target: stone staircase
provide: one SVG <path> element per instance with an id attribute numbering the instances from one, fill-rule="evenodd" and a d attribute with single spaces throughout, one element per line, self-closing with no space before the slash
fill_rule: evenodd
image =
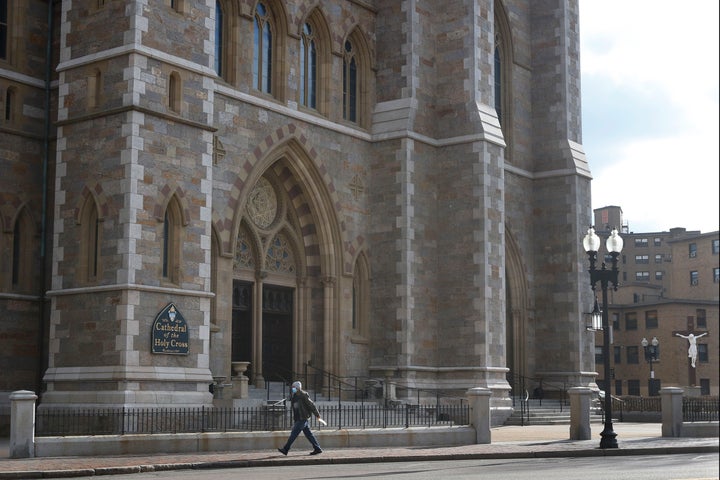
<path id="1" fill-rule="evenodd" d="M 545 399 L 541 401 L 536 399 L 531 399 L 527 401 L 527 406 L 530 410 L 525 412 L 525 417 L 523 420 L 520 404 L 520 400 L 516 398 L 514 413 L 505 421 L 504 425 L 508 426 L 515 425 L 570 425 L 570 405 L 554 399 Z M 590 420 L 591 424 L 602 423 L 602 415 L 594 409 L 591 411 Z"/>

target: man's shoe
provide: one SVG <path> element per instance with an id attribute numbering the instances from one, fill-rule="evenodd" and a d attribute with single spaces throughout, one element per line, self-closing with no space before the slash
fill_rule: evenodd
<path id="1" fill-rule="evenodd" d="M 315 455 L 319 454 L 323 452 L 322 449 L 314 449 L 311 453 L 310 451 L 310 455 Z"/>
<path id="2" fill-rule="evenodd" d="M 283 448 L 278 448 L 277 450 L 284 455 L 287 456 L 288 452 L 289 451 Z"/>

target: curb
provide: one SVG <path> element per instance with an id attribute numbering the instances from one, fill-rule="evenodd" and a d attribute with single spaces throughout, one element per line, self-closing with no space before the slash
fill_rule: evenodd
<path id="1" fill-rule="evenodd" d="M 679 454 L 696 453 L 718 453 L 718 446 L 706 445 L 702 446 L 633 448 L 627 449 L 584 449 L 580 450 L 478 453 L 442 454 L 433 454 L 417 456 L 398 455 L 394 456 L 323 458 L 281 458 L 269 460 L 230 460 L 203 462 L 154 464 L 144 465 L 58 470 L 0 472 L 0 480 L 10 479 L 14 480 L 27 479 L 84 477 L 194 469 L 195 470 L 238 468 L 280 466 L 350 464 L 388 462 L 419 461 L 476 460 L 519 458 L 537 458 L 588 457 Z"/>

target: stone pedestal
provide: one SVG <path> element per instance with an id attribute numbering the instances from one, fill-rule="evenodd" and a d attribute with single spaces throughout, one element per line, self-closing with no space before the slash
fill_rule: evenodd
<path id="1" fill-rule="evenodd" d="M 683 422 L 683 414 L 682 410 L 683 398 L 683 389 L 675 387 L 665 387 L 660 390 L 661 399 L 662 429 L 662 437 L 680 437 L 682 432 Z"/>
<path id="2" fill-rule="evenodd" d="M 11 426 L 10 433 L 9 454 L 10 458 L 30 458 L 35 457 L 34 439 L 35 421 L 35 402 L 38 397 L 31 391 L 22 390 L 11 393 L 9 397 L 11 404 Z"/>
<path id="3" fill-rule="evenodd" d="M 590 408 L 592 389 L 588 387 L 576 387 L 568 389 L 568 393 L 570 397 L 571 416 L 570 435 L 570 440 L 587 440 L 591 439 L 590 415 Z"/>
<path id="4" fill-rule="evenodd" d="M 690 397 L 697 397 L 701 396 L 701 387 L 697 386 L 685 386 L 687 387 L 683 387 L 685 394 L 685 396 Z"/>
<path id="5" fill-rule="evenodd" d="M 238 361 L 236 362 L 232 362 L 233 377 L 231 379 L 233 392 L 232 393 L 232 399 L 241 399 L 248 398 L 248 387 L 249 379 L 244 374 L 251 362 L 246 361 Z"/>
<path id="6" fill-rule="evenodd" d="M 476 432 L 476 444 L 487 444 L 491 443 L 491 423 L 490 400 L 492 393 L 491 389 L 483 388 L 471 388 L 467 393 L 470 406 L 470 421 Z"/>

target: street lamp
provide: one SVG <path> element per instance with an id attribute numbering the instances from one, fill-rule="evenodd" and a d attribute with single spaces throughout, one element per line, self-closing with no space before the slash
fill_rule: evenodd
<path id="1" fill-rule="evenodd" d="M 604 397 L 605 407 L 605 424 L 601 436 L 600 448 L 618 448 L 616 437 L 618 435 L 613 431 L 612 416 L 611 381 L 610 362 L 610 331 L 608 317 L 608 285 L 612 284 L 613 289 L 617 291 L 618 283 L 618 258 L 623 246 L 623 240 L 618 234 L 617 229 L 613 229 L 606 242 L 606 247 L 611 257 L 611 269 L 607 268 L 603 261 L 600 270 L 596 269 L 597 256 L 600 245 L 600 239 L 596 234 L 594 228 L 590 227 L 583 241 L 583 248 L 588 254 L 590 266 L 589 271 L 592 291 L 595 291 L 596 283 L 600 282 L 602 293 L 602 304 L 603 350 L 604 380 L 605 393 Z"/>
<path id="2" fill-rule="evenodd" d="M 648 391 L 649 395 L 653 395 L 654 391 L 654 378 L 655 378 L 653 366 L 653 361 L 657 361 L 659 356 L 659 342 L 657 338 L 653 337 L 652 341 L 650 342 L 645 338 L 642 339 L 641 344 L 643 346 L 645 358 L 650 365 L 650 379 Z"/>

